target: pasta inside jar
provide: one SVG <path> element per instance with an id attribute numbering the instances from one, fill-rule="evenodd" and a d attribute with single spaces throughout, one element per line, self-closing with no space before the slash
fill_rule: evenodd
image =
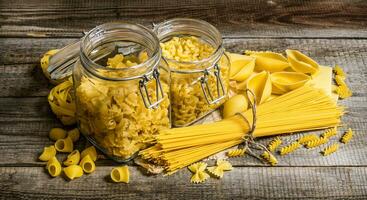
<path id="1" fill-rule="evenodd" d="M 171 85 L 170 89 L 172 112 L 172 124 L 175 126 L 186 126 L 191 124 L 202 118 L 220 106 L 224 102 L 227 97 L 228 86 L 229 82 L 229 71 L 230 65 L 228 57 L 225 55 L 220 34 L 216 28 L 204 21 L 189 19 L 180 18 L 170 20 L 158 25 L 155 30 L 160 40 L 160 44 L 162 51 L 162 56 L 166 59 L 171 70 Z"/>
<path id="2" fill-rule="evenodd" d="M 82 42 L 80 61 L 76 63 L 73 73 L 77 110 L 77 118 L 81 132 L 93 141 L 96 145 L 110 156 L 125 159 L 130 158 L 133 154 L 147 146 L 147 141 L 152 140 L 159 130 L 170 127 L 169 92 L 169 72 L 161 61 L 158 43 L 153 33 L 141 26 L 130 24 L 107 24 L 101 26 L 104 30 L 104 40 L 109 42 L 94 41 L 92 36 L 96 35 L 92 30 Z M 114 34 L 120 32 L 119 36 Z"/>

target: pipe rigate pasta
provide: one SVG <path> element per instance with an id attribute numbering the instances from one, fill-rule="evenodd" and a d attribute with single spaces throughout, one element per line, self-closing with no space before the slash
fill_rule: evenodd
<path id="1" fill-rule="evenodd" d="M 247 89 L 248 89 L 253 92 L 256 98 L 256 102 L 257 104 L 261 104 L 267 100 L 270 96 L 272 91 L 272 86 L 269 72 L 263 71 L 262 72 L 255 75 L 249 78 L 247 84 Z"/>
<path id="2" fill-rule="evenodd" d="M 245 149 L 233 149 L 235 150 L 230 150 L 227 152 L 227 156 L 230 157 L 240 157 L 245 155 L 246 151 Z"/>
<path id="3" fill-rule="evenodd" d="M 261 71 L 265 70 L 271 72 L 273 72 L 282 71 L 288 67 L 289 67 L 289 64 L 286 58 L 281 54 L 273 52 L 267 51 L 251 51 L 247 50 L 246 52 L 245 50 L 245 54 L 250 56 L 256 58 L 255 65 L 255 70 L 257 71 Z"/>
<path id="4" fill-rule="evenodd" d="M 279 152 L 281 156 L 282 155 L 285 155 L 295 151 L 296 150 L 301 147 L 301 144 L 296 141 L 297 142 L 294 142 L 290 144 L 287 146 L 281 148 Z"/>
<path id="5" fill-rule="evenodd" d="M 315 74 L 319 71 L 319 67 L 318 63 L 309 57 L 300 52 L 301 51 L 287 49 L 286 52 L 288 60 L 288 61 L 290 65 L 294 71 L 303 73 L 308 74 Z"/>
<path id="6" fill-rule="evenodd" d="M 96 150 L 94 146 L 91 146 L 85 149 L 81 152 L 81 158 L 83 158 L 88 155 L 89 155 L 94 162 L 97 160 L 97 155 L 98 155 Z"/>
<path id="7" fill-rule="evenodd" d="M 59 176 L 61 172 L 62 168 L 60 163 L 56 157 L 55 156 L 53 157 L 49 160 L 48 161 L 46 167 L 47 170 L 49 174 L 53 177 Z"/>
<path id="8" fill-rule="evenodd" d="M 217 178 L 222 178 L 224 173 L 224 171 L 229 171 L 233 169 L 232 165 L 227 161 L 225 160 L 217 160 L 216 165 L 218 166 L 209 167 L 207 168 L 208 172 L 213 175 Z"/>
<path id="9" fill-rule="evenodd" d="M 330 138 L 331 137 L 337 135 L 337 127 L 333 127 L 335 128 L 331 128 L 324 131 L 321 136 L 322 137 Z"/>
<path id="10" fill-rule="evenodd" d="M 49 138 L 54 141 L 56 141 L 60 139 L 64 139 L 67 135 L 67 133 L 64 129 L 60 128 L 52 128 L 49 133 Z"/>
<path id="11" fill-rule="evenodd" d="M 56 141 L 54 147 L 55 145 L 55 149 L 59 152 L 69 153 L 73 151 L 73 142 L 71 138 L 69 137 L 64 138 L 66 139 L 60 139 Z"/>
<path id="12" fill-rule="evenodd" d="M 80 133 L 78 128 L 75 128 L 67 132 L 67 134 L 72 140 L 74 142 L 78 141 L 80 136 Z"/>
<path id="13" fill-rule="evenodd" d="M 120 182 L 129 183 L 129 175 L 130 175 L 129 171 L 128 166 L 120 166 L 122 167 L 117 167 L 113 169 L 112 170 L 110 175 L 111 179 L 115 182 Z"/>
<path id="14" fill-rule="evenodd" d="M 45 147 L 44 148 L 44 149 L 42 153 L 39 157 L 39 160 L 43 161 L 47 161 L 56 156 L 56 150 L 54 146 L 52 145 L 53 146 Z"/>
<path id="15" fill-rule="evenodd" d="M 269 152 L 267 151 L 266 151 L 262 153 L 261 156 L 261 157 L 271 165 L 273 166 L 277 165 L 278 162 L 275 156 Z"/>
<path id="16" fill-rule="evenodd" d="M 327 147 L 321 152 L 323 156 L 327 156 L 337 151 L 339 147 L 339 144 L 335 143 Z"/>
<path id="17" fill-rule="evenodd" d="M 92 158 L 91 159 L 90 155 L 86 155 L 86 156 L 81 159 L 83 160 L 81 160 L 79 165 L 80 165 L 85 173 L 90 173 L 94 172 L 96 167 L 94 162 Z"/>
<path id="18" fill-rule="evenodd" d="M 189 166 L 188 167 L 188 168 L 193 174 L 191 178 L 191 182 L 194 183 L 201 183 L 205 181 L 205 180 L 209 178 L 209 176 L 205 171 L 206 167 L 207 169 L 207 164 L 203 162 L 198 162 L 193 164 Z"/>
<path id="19" fill-rule="evenodd" d="M 324 137 L 320 137 L 320 138 L 307 142 L 305 146 L 307 148 L 314 148 L 322 145 L 328 142 L 329 140 L 328 138 Z"/>
<path id="20" fill-rule="evenodd" d="M 341 85 L 337 87 L 336 86 L 335 91 L 341 99 L 345 99 L 352 96 L 353 94 L 349 87 L 346 85 Z"/>
<path id="21" fill-rule="evenodd" d="M 311 141 L 319 139 L 319 138 L 320 137 L 315 134 L 308 134 L 303 136 L 297 140 L 298 142 L 299 143 L 303 145 L 304 145 Z"/>
<path id="22" fill-rule="evenodd" d="M 83 169 L 78 165 L 71 165 L 63 169 L 63 171 L 66 176 L 69 180 L 73 180 L 73 179 L 81 177 L 83 174 Z"/>
<path id="23" fill-rule="evenodd" d="M 282 140 L 278 137 L 277 137 L 271 141 L 267 146 L 267 148 L 270 152 L 274 152 L 282 143 Z"/>
<path id="24" fill-rule="evenodd" d="M 345 144 L 349 142 L 352 138 L 353 136 L 353 132 L 351 128 L 349 128 L 343 135 L 340 140 L 341 142 Z"/>
<path id="25" fill-rule="evenodd" d="M 66 160 L 63 163 L 65 166 L 76 165 L 79 163 L 81 157 L 80 156 L 80 152 L 77 150 L 72 151 L 69 155 L 68 155 Z"/>

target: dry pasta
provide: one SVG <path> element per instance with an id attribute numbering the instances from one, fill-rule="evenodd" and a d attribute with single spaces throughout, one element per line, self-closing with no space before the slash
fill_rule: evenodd
<path id="1" fill-rule="evenodd" d="M 235 95 L 227 100 L 224 104 L 223 107 L 223 118 L 227 118 L 232 116 L 236 114 L 237 113 L 246 111 L 248 107 L 248 103 L 247 98 L 243 95 Z"/>
<path id="2" fill-rule="evenodd" d="M 245 155 L 246 151 L 245 149 L 233 149 L 235 150 L 231 150 L 227 152 L 227 156 L 230 157 L 240 157 Z"/>
<path id="3" fill-rule="evenodd" d="M 78 128 L 75 128 L 67 132 L 67 134 L 72 140 L 74 142 L 78 141 L 80 136 L 80 133 Z"/>
<path id="4" fill-rule="evenodd" d="M 245 54 L 255 58 L 255 70 L 257 71 L 261 71 L 265 70 L 271 72 L 282 71 L 288 67 L 289 67 L 289 64 L 286 58 L 282 55 L 278 53 L 267 51 L 251 51 L 247 50 L 246 52 L 245 50 Z"/>
<path id="5" fill-rule="evenodd" d="M 199 163 L 195 163 L 189 166 L 188 168 L 193 174 L 191 178 L 191 182 L 194 183 L 201 183 L 205 181 L 205 180 L 209 178 L 209 176 L 205 171 L 206 167 L 207 169 L 207 164 L 203 162 L 197 162 Z"/>
<path id="6" fill-rule="evenodd" d="M 71 138 L 69 137 L 64 138 L 66 139 L 58 139 L 55 143 L 55 149 L 59 152 L 69 153 L 73 151 L 73 142 Z"/>
<path id="7" fill-rule="evenodd" d="M 300 52 L 296 50 L 288 50 L 290 49 L 286 50 L 287 57 L 290 65 L 294 71 L 303 73 L 308 74 L 315 74 L 319 71 L 319 67 L 318 63 L 314 61 L 314 60 Z"/>
<path id="8" fill-rule="evenodd" d="M 339 65 L 335 65 L 335 68 L 334 66 L 333 71 L 335 74 L 345 78 L 346 77 L 346 73 L 344 71 Z"/>
<path id="9" fill-rule="evenodd" d="M 49 160 L 48 161 L 46 167 L 47 170 L 49 174 L 53 177 L 59 176 L 61 172 L 62 168 L 60 163 L 55 156 L 53 157 Z"/>
<path id="10" fill-rule="evenodd" d="M 270 96 L 272 92 L 272 87 L 270 75 L 268 72 L 264 71 L 261 72 L 249 78 L 247 82 L 247 89 L 251 90 L 254 94 L 256 98 L 256 103 L 259 104 L 264 103 Z"/>
<path id="11" fill-rule="evenodd" d="M 120 182 L 129 183 L 129 177 L 130 175 L 128 166 L 124 165 L 126 166 L 117 167 L 113 169 L 112 170 L 110 175 L 111 179 L 115 182 Z"/>
<path id="12" fill-rule="evenodd" d="M 81 157 L 80 156 L 80 152 L 77 150 L 72 151 L 69 155 L 68 155 L 66 160 L 63 163 L 65 166 L 76 165 L 79 163 Z"/>
<path id="13" fill-rule="evenodd" d="M 296 141 L 297 142 L 294 142 L 290 144 L 287 146 L 281 148 L 279 152 L 281 156 L 282 155 L 285 155 L 295 151 L 296 150 L 301 147 L 301 144 Z"/>
<path id="14" fill-rule="evenodd" d="M 56 150 L 54 146 L 50 146 L 48 147 L 44 147 L 44 149 L 42 153 L 39 157 L 39 160 L 43 161 L 47 161 L 56 156 Z"/>
<path id="15" fill-rule="evenodd" d="M 51 80 L 50 75 L 47 70 L 48 69 L 50 57 L 57 53 L 60 50 L 56 49 L 52 49 L 52 50 L 47 51 L 43 56 L 40 61 L 40 65 L 42 69 L 44 75 L 49 79 L 51 83 L 56 84 L 57 84 L 60 82 L 58 81 Z"/>
<path id="16" fill-rule="evenodd" d="M 96 167 L 94 162 L 92 158 L 91 159 L 90 155 L 86 155 L 85 158 L 84 156 L 80 162 L 80 165 L 85 173 L 90 173 L 94 172 Z"/>
<path id="17" fill-rule="evenodd" d="M 353 136 L 353 132 L 351 128 L 350 128 L 342 135 L 344 136 L 342 136 L 340 141 L 345 144 L 349 142 L 352 138 Z"/>
<path id="18" fill-rule="evenodd" d="M 352 96 L 353 94 L 351 90 L 349 89 L 347 85 L 341 85 L 337 87 L 336 86 L 335 91 L 341 99 L 345 99 Z"/>
<path id="19" fill-rule="evenodd" d="M 328 142 L 329 140 L 328 138 L 324 137 L 320 137 L 320 138 L 307 142 L 305 146 L 307 148 L 314 148 L 322 145 Z"/>
<path id="20" fill-rule="evenodd" d="M 227 161 L 225 160 L 217 160 L 216 165 L 218 166 L 209 167 L 207 168 L 209 172 L 217 178 L 222 178 L 224 173 L 224 171 L 229 171 L 233 169 L 232 165 Z"/>
<path id="21" fill-rule="evenodd" d="M 56 141 L 60 139 L 64 139 L 67 135 L 67 133 L 64 129 L 60 128 L 52 128 L 49 133 L 49 138 L 54 141 Z"/>
<path id="22" fill-rule="evenodd" d="M 327 147 L 321 152 L 323 156 L 327 156 L 337 151 L 339 147 L 339 144 L 335 143 Z"/>
<path id="23" fill-rule="evenodd" d="M 83 169 L 78 165 L 71 165 L 63 169 L 63 171 L 66 176 L 69 180 L 73 180 L 73 179 L 81 177 L 83 174 Z"/>
<path id="24" fill-rule="evenodd" d="M 300 138 L 297 140 L 298 142 L 299 143 L 303 145 L 304 145 L 311 141 L 319 139 L 319 136 L 318 136 L 314 134 L 307 134 L 309 135 L 305 135 Z"/>
<path id="25" fill-rule="evenodd" d="M 335 128 L 331 128 L 326 130 L 322 133 L 321 137 L 329 138 L 333 136 L 337 135 L 337 127 L 333 127 Z"/>
<path id="26" fill-rule="evenodd" d="M 94 146 L 91 146 L 85 149 L 81 152 L 81 158 L 83 158 L 88 155 L 89 155 L 92 160 L 95 161 L 97 160 L 97 155 L 98 155 L 96 150 Z"/>
<path id="27" fill-rule="evenodd" d="M 273 166 L 277 165 L 278 162 L 275 156 L 269 152 L 266 151 L 262 153 L 261 156 L 264 160 L 266 160 L 269 164 Z"/>
<path id="28" fill-rule="evenodd" d="M 278 137 L 277 137 L 271 141 L 267 146 L 267 147 L 270 152 L 274 152 L 282 143 L 282 140 Z"/>

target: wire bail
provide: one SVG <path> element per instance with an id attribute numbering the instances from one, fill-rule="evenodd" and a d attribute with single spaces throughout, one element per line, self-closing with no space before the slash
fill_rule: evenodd
<path id="1" fill-rule="evenodd" d="M 152 73 L 149 75 L 144 75 L 140 81 L 139 82 L 139 90 L 144 104 L 147 109 L 156 109 L 161 102 L 162 102 L 164 98 L 164 94 L 162 86 L 160 80 L 160 72 L 157 70 L 159 69 L 154 69 Z M 152 80 L 155 79 L 156 85 L 156 101 L 152 103 L 151 96 L 149 93 L 147 86 L 151 80 Z"/>
<path id="2" fill-rule="evenodd" d="M 226 94 L 225 95 L 225 90 L 222 79 L 221 80 L 220 66 L 216 63 L 215 62 L 213 69 L 214 72 L 213 73 L 215 77 L 216 81 L 216 88 L 218 97 L 214 98 L 209 86 L 208 81 L 210 74 L 210 68 L 205 69 L 203 72 L 203 76 L 201 77 L 200 78 L 201 87 L 204 94 L 204 96 L 208 104 L 213 104 L 217 103 L 223 99 L 225 98 Z"/>

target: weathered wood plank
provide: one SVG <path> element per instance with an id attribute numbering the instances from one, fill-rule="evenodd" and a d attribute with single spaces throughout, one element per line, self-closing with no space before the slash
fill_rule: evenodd
<path id="1" fill-rule="evenodd" d="M 147 0 L 141 1 L 128 1 L 130 2 L 112 0 L 106 1 L 90 1 L 86 2 L 78 1 L 66 3 L 54 0 L 48 1 L 42 1 L 38 0 L 30 1 L 15 0 L 15 1 L 0 3 L 0 36 L 5 37 L 80 37 L 83 31 L 88 30 L 97 25 L 111 21 L 122 20 L 149 25 L 153 22 L 158 22 L 175 17 L 186 17 L 203 19 L 215 25 L 226 37 L 346 37 L 354 38 L 359 37 L 367 38 L 366 20 L 367 14 L 367 5 L 366 1 L 348 0 L 340 0 L 336 1 L 326 0 L 300 1 L 278 0 L 268 1 L 264 0 L 254 1 L 249 0 L 243 1 L 239 0 L 191 1 L 175 1 L 169 0 L 151 1 Z"/>
<path id="2" fill-rule="evenodd" d="M 259 50 L 271 50 L 281 52 L 288 48 L 301 50 L 322 64 L 327 65 L 331 65 L 338 64 L 344 67 L 348 75 L 348 80 L 356 95 L 360 97 L 366 96 L 366 91 L 362 86 L 367 84 L 367 40 L 350 40 L 346 39 L 342 40 L 328 39 L 234 39 L 225 39 L 224 44 L 228 51 L 241 53 L 244 49 Z M 12 96 L 16 97 L 23 96 L 46 96 L 49 90 L 52 86 L 48 84 L 39 67 L 39 62 L 41 55 L 50 49 L 56 48 L 60 48 L 77 39 L 40 39 L 0 38 L 0 87 L 2 90 L 0 96 Z"/>
<path id="3" fill-rule="evenodd" d="M 195 199 L 365 199 L 367 194 L 367 167 L 323 167 L 319 168 L 309 167 L 295 167 L 291 168 L 285 167 L 246 167 L 234 168 L 231 172 L 227 172 L 221 180 L 211 178 L 203 184 L 191 184 L 189 181 L 191 173 L 187 170 L 182 170 L 175 174 L 167 177 L 159 176 L 146 176 L 134 168 L 130 167 L 130 184 L 117 184 L 110 182 L 109 173 L 112 167 L 98 167 L 95 173 L 87 175 L 73 181 L 69 182 L 60 177 L 50 178 L 44 171 L 43 167 L 0 167 L 0 194 L 3 199 L 63 199 L 67 198 L 84 199 Z"/>

